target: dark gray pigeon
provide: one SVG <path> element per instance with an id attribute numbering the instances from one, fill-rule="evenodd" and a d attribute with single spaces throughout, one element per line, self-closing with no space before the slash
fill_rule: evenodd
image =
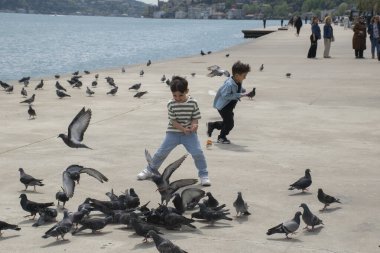
<path id="1" fill-rule="evenodd" d="M 9 85 L 9 87 L 5 89 L 5 92 L 9 94 L 12 93 L 13 93 L 14 88 L 15 87 L 11 85 L 10 87 Z"/>
<path id="2" fill-rule="evenodd" d="M 64 207 L 66 202 L 69 201 L 69 198 L 62 188 L 63 191 L 58 191 L 56 194 L 57 206 L 61 205 L 60 204 L 61 201 L 63 204 L 62 208 L 63 207 Z"/>
<path id="3" fill-rule="evenodd" d="M 274 227 L 269 229 L 266 234 L 269 235 L 271 235 L 277 233 L 285 233 L 286 237 L 286 238 L 290 239 L 292 238 L 288 237 L 288 234 L 295 234 L 300 225 L 300 217 L 302 214 L 299 210 L 295 215 L 293 219 L 286 221 Z"/>
<path id="4" fill-rule="evenodd" d="M 110 91 L 105 94 L 109 95 L 113 95 L 113 96 L 117 93 L 118 89 L 118 86 L 115 86 L 115 87 L 110 90 Z"/>
<path id="5" fill-rule="evenodd" d="M 36 185 L 39 186 L 44 186 L 43 182 L 42 184 L 43 179 L 37 179 L 30 175 L 26 174 L 23 168 L 19 168 L 20 176 L 20 181 L 25 187 L 25 191 L 27 190 L 28 186 L 32 186 L 34 187 L 34 191 L 36 191 Z"/>
<path id="6" fill-rule="evenodd" d="M 47 231 L 45 233 L 42 237 L 43 238 L 56 237 L 57 241 L 58 239 L 58 237 L 61 236 L 62 240 L 65 240 L 64 237 L 66 233 L 70 232 L 71 228 L 72 230 L 73 223 L 69 216 L 68 212 L 69 211 L 65 210 L 63 219 Z"/>
<path id="7" fill-rule="evenodd" d="M 309 226 L 313 227 L 311 228 L 313 231 L 314 227 L 315 226 L 320 225 L 324 225 L 322 221 L 315 215 L 311 212 L 308 206 L 304 203 L 303 203 L 299 206 L 302 207 L 304 211 L 302 215 L 302 218 L 306 225 L 307 226 L 303 229 L 308 229 L 308 225 Z"/>
<path id="8" fill-rule="evenodd" d="M 61 78 L 60 77 L 59 73 L 58 75 L 57 73 L 54 77 L 57 79 Z"/>
<path id="9" fill-rule="evenodd" d="M 75 234 L 84 230 L 88 229 L 92 230 L 92 233 L 94 233 L 102 229 L 113 220 L 111 216 L 109 216 L 105 218 L 89 218 L 83 219 L 78 223 L 81 225 L 83 225 L 71 233 L 73 234 L 71 235 L 75 235 Z"/>
<path id="10" fill-rule="evenodd" d="M 18 82 L 21 83 L 25 83 L 25 82 L 30 80 L 30 76 L 26 77 L 24 77 L 19 80 Z"/>
<path id="11" fill-rule="evenodd" d="M 147 91 L 140 91 L 142 92 L 137 92 L 134 96 L 134 97 L 139 98 L 140 98 L 145 94 L 149 92 Z"/>
<path id="12" fill-rule="evenodd" d="M 22 229 L 16 225 L 10 224 L 3 221 L 0 221 L 0 235 L 1 238 L 3 233 L 1 232 L 2 230 L 6 230 L 10 229 L 18 231 Z"/>
<path id="13" fill-rule="evenodd" d="M 96 82 L 98 81 L 94 80 L 91 85 L 92 85 L 93 88 L 96 88 L 98 83 Z"/>
<path id="14" fill-rule="evenodd" d="M 203 200 L 203 203 L 206 207 L 213 208 L 217 207 L 219 204 L 218 200 L 214 198 L 214 196 L 210 193 L 212 192 L 207 192 L 206 195 L 208 198 L 208 199 Z"/>
<path id="15" fill-rule="evenodd" d="M 62 139 L 66 145 L 72 148 L 85 148 L 92 149 L 82 143 L 84 134 L 87 129 L 91 119 L 92 114 L 91 109 L 87 109 L 86 111 L 84 106 L 75 117 L 70 124 L 68 128 L 68 135 L 62 133 L 57 137 L 62 138 Z"/>
<path id="16" fill-rule="evenodd" d="M 3 83 L 0 79 L 0 84 L 1 86 L 5 91 L 8 87 L 12 86 L 8 84 L 4 82 Z"/>
<path id="17" fill-rule="evenodd" d="M 149 59 L 147 63 L 147 66 L 150 66 L 151 64 L 152 63 L 150 59 Z"/>
<path id="18" fill-rule="evenodd" d="M 21 94 L 23 97 L 27 97 L 27 92 L 25 88 L 23 87 L 22 86 Z"/>
<path id="19" fill-rule="evenodd" d="M 166 78 L 165 74 L 164 74 L 161 79 L 161 82 L 164 83 L 166 79 Z"/>
<path id="20" fill-rule="evenodd" d="M 70 165 L 63 173 L 62 177 L 63 181 L 63 189 L 67 196 L 70 198 L 73 196 L 74 192 L 75 184 L 75 180 L 79 185 L 80 178 L 81 173 L 85 173 L 97 179 L 101 183 L 109 181 L 107 177 L 106 177 L 101 173 L 95 169 L 90 168 L 86 168 L 82 166 L 78 165 Z"/>
<path id="21" fill-rule="evenodd" d="M 90 74 L 90 71 L 86 70 L 84 70 L 85 75 L 86 74 Z"/>
<path id="22" fill-rule="evenodd" d="M 143 242 L 147 242 L 147 238 L 149 237 L 148 232 L 152 230 L 159 234 L 162 234 L 157 227 L 153 226 L 155 225 L 148 224 L 142 221 L 138 221 L 136 218 L 132 217 L 130 220 L 131 224 L 137 235 L 141 236 L 145 237 L 144 238 Z"/>
<path id="23" fill-rule="evenodd" d="M 63 91 L 64 90 L 57 89 L 56 91 L 56 95 L 61 99 L 65 97 L 71 97 L 71 96 Z"/>
<path id="24" fill-rule="evenodd" d="M 340 200 L 334 197 L 324 193 L 322 189 L 320 187 L 318 190 L 318 200 L 325 205 L 324 206 L 320 211 L 324 211 L 327 207 L 328 206 L 333 203 L 341 203 Z"/>
<path id="25" fill-rule="evenodd" d="M 60 81 L 56 81 L 56 82 L 55 86 L 57 90 L 61 90 L 66 92 L 67 90 L 58 82 Z"/>
<path id="26" fill-rule="evenodd" d="M 37 227 L 47 223 L 50 222 L 56 222 L 56 218 L 58 213 L 56 209 L 50 208 L 43 208 L 37 213 L 39 213 L 39 217 L 37 221 L 31 226 L 36 227 Z"/>
<path id="27" fill-rule="evenodd" d="M 36 111 L 31 107 L 33 106 L 29 104 L 28 112 L 29 118 L 30 119 L 35 119 L 36 115 Z"/>
<path id="28" fill-rule="evenodd" d="M 235 207 L 236 211 L 236 216 L 243 215 L 251 215 L 251 214 L 248 210 L 248 206 L 246 202 L 243 200 L 241 192 L 238 192 L 238 195 L 236 200 L 234 201 L 233 206 Z"/>
<path id="29" fill-rule="evenodd" d="M 40 203 L 28 200 L 26 194 L 21 194 L 19 198 L 21 198 L 20 204 L 23 210 L 30 213 L 31 214 L 23 217 L 26 217 L 33 216 L 33 220 L 34 219 L 37 213 L 41 210 L 47 207 L 55 205 L 54 204 L 53 202 L 45 203 Z"/>
<path id="30" fill-rule="evenodd" d="M 286 73 L 286 77 L 289 78 L 291 77 L 291 73 Z"/>
<path id="31" fill-rule="evenodd" d="M 144 73 L 144 70 L 141 70 L 140 73 L 140 77 L 143 77 Z"/>
<path id="32" fill-rule="evenodd" d="M 94 90 L 93 92 L 87 85 L 86 94 L 89 96 L 91 96 L 95 94 Z"/>
<path id="33" fill-rule="evenodd" d="M 148 236 L 152 238 L 153 238 L 154 242 L 159 253 L 186 253 L 188 252 L 181 249 L 181 248 L 173 243 L 169 240 L 162 237 L 155 231 L 154 230 L 150 230 L 148 233 Z"/>
<path id="34" fill-rule="evenodd" d="M 253 98 L 256 94 L 255 90 L 257 89 L 255 87 L 252 89 L 253 90 L 246 94 L 246 95 L 249 99 L 253 99 Z"/>
<path id="35" fill-rule="evenodd" d="M 35 88 L 35 90 L 40 89 L 42 89 L 44 85 L 44 82 L 42 78 L 40 82 L 40 83 L 37 84 Z"/>
<path id="36" fill-rule="evenodd" d="M 227 216 L 227 215 L 231 213 L 228 212 L 223 210 L 217 211 L 207 207 L 203 203 L 199 203 L 200 211 L 200 213 L 204 220 L 205 220 L 213 224 L 217 221 L 222 220 L 227 220 L 231 221 L 233 219 Z"/>
<path id="37" fill-rule="evenodd" d="M 34 102 L 35 98 L 35 94 L 34 93 L 31 97 L 25 100 L 20 102 L 20 103 L 24 103 L 31 104 Z"/>
<path id="38" fill-rule="evenodd" d="M 263 71 L 264 69 L 264 64 L 262 64 L 259 69 L 259 71 Z"/>
<path id="39" fill-rule="evenodd" d="M 312 184 L 312 181 L 310 173 L 310 169 L 306 169 L 305 172 L 305 176 L 298 179 L 298 180 L 289 186 L 292 186 L 288 189 L 291 190 L 295 189 L 302 190 L 303 193 L 307 188 L 308 187 Z"/>
<path id="40" fill-rule="evenodd" d="M 130 87 L 129 86 L 129 90 L 133 89 L 131 90 L 136 90 L 136 91 L 140 89 L 141 85 L 141 83 L 138 83 L 134 84 Z"/>

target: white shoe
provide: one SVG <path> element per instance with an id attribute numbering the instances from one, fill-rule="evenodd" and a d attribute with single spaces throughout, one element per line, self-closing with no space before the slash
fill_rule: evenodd
<path id="1" fill-rule="evenodd" d="M 204 177 L 200 178 L 200 180 L 202 182 L 200 182 L 202 186 L 211 186 L 211 182 L 208 177 Z"/>
<path id="2" fill-rule="evenodd" d="M 146 169 L 144 169 L 144 170 L 140 172 L 137 176 L 137 179 L 140 180 L 145 180 L 151 178 L 153 175 L 153 173 Z"/>

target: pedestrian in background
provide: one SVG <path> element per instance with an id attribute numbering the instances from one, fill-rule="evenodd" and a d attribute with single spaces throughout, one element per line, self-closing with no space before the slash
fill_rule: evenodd
<path id="1" fill-rule="evenodd" d="M 302 20 L 300 16 L 298 16 L 295 21 L 295 24 L 294 24 L 297 30 L 296 31 L 296 35 L 299 36 L 300 30 L 302 26 Z"/>
<path id="2" fill-rule="evenodd" d="M 263 21 L 263 26 L 265 30 L 266 27 L 266 18 L 264 16 Z"/>
<path id="3" fill-rule="evenodd" d="M 379 16 L 373 16 L 370 23 L 368 26 L 368 32 L 370 39 L 371 45 L 371 49 L 372 59 L 374 59 L 377 54 L 377 56 L 378 60 L 380 61 L 380 50 L 379 52 L 380 46 L 380 29 Z M 375 52 L 376 50 L 376 54 L 375 55 Z"/>
<path id="4" fill-rule="evenodd" d="M 353 36 L 353 48 L 355 51 L 355 57 L 358 59 L 362 59 L 364 58 L 363 54 L 365 49 L 366 49 L 366 27 L 363 16 L 361 16 L 356 23 L 353 28 L 354 35 Z"/>
<path id="5" fill-rule="evenodd" d="M 335 41 L 334 40 L 333 29 L 331 25 L 332 21 L 331 17 L 327 15 L 324 21 L 325 24 L 323 29 L 324 47 L 324 58 L 331 58 L 330 53 L 331 42 Z"/>
<path id="6" fill-rule="evenodd" d="M 318 17 L 314 16 L 312 19 L 311 28 L 312 33 L 310 36 L 310 40 L 311 44 L 309 49 L 307 57 L 310 58 L 314 58 L 316 57 L 317 47 L 317 42 L 320 38 L 321 40 L 321 33 L 320 28 L 318 22 L 319 22 Z"/>

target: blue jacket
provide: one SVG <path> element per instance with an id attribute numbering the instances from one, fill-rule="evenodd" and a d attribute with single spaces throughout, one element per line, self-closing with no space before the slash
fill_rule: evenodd
<path id="1" fill-rule="evenodd" d="M 312 28 L 312 32 L 315 36 L 316 41 L 317 40 L 321 39 L 321 33 L 320 28 L 318 24 L 313 24 L 311 28 Z"/>
<path id="2" fill-rule="evenodd" d="M 219 89 L 216 94 L 216 95 L 214 99 L 213 107 L 219 110 L 223 109 L 230 101 L 235 100 L 239 100 L 239 97 L 240 99 L 242 93 L 238 93 L 238 86 L 234 80 L 230 76 Z"/>
<path id="3" fill-rule="evenodd" d="M 331 25 L 326 25 L 325 23 L 324 28 L 323 37 L 327 39 L 332 39 L 333 37 L 333 29 Z"/>
<path id="4" fill-rule="evenodd" d="M 370 37 L 370 39 L 373 39 L 374 37 L 373 23 L 371 23 L 370 25 L 369 23 L 368 29 L 368 33 Z M 379 37 L 380 35 L 380 23 L 378 23 L 377 26 Z"/>

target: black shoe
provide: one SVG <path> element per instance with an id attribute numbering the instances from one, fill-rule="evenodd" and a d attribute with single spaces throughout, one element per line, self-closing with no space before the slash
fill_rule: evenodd
<path id="1" fill-rule="evenodd" d="M 214 125 L 213 122 L 208 122 L 207 124 L 206 122 L 207 129 L 207 133 L 208 137 L 212 137 L 211 136 L 214 129 Z"/>
<path id="2" fill-rule="evenodd" d="M 230 140 L 229 140 L 226 138 L 224 138 L 220 137 L 219 139 L 218 137 L 217 143 L 226 144 L 230 144 L 231 143 Z"/>

